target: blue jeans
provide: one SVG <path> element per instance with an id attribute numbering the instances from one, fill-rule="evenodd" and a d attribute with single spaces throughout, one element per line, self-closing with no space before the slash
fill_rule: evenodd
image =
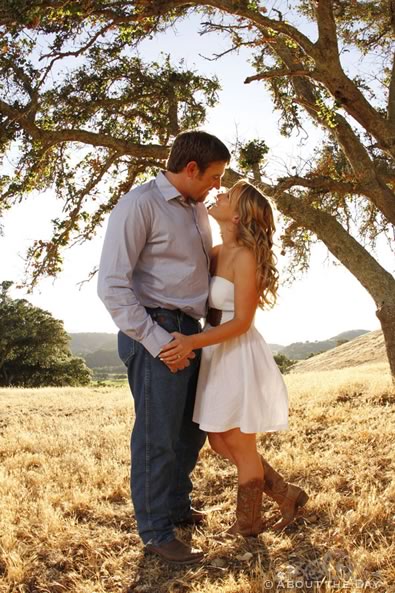
<path id="1" fill-rule="evenodd" d="M 153 358 L 142 344 L 119 332 L 118 339 L 119 355 L 128 368 L 128 378 L 135 404 L 135 421 L 131 438 L 131 492 L 139 534 L 145 544 L 150 543 L 157 545 L 174 539 L 174 523 L 187 517 L 190 512 L 190 494 L 192 490 L 190 475 L 196 464 L 199 452 L 204 443 L 206 435 L 192 419 L 200 359 L 200 351 L 187 368 L 174 374 L 157 358 Z M 199 332 L 201 327 L 197 321 L 179 311 L 174 311 L 159 308 L 147 309 L 153 319 L 169 332 L 178 331 L 187 335 Z"/>

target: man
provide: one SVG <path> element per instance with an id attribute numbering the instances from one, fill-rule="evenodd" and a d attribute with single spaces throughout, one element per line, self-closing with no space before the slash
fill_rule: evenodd
<path id="1" fill-rule="evenodd" d="M 194 402 L 200 355 L 190 359 L 180 359 L 176 365 L 167 367 L 158 357 L 162 347 L 172 339 L 171 332 L 194 333 L 200 330 L 199 319 L 206 316 L 209 281 L 209 256 L 211 248 L 211 235 L 207 212 L 203 202 L 210 190 L 220 188 L 222 175 L 231 157 L 228 149 L 218 138 L 201 131 L 182 132 L 175 140 L 167 164 L 167 169 L 152 180 L 126 194 L 114 209 L 110 217 L 99 270 L 98 293 L 119 329 L 119 354 L 128 367 L 128 377 L 135 404 L 135 420 L 131 441 L 132 458 L 131 489 L 138 530 L 147 550 L 170 562 L 188 564 L 198 562 L 204 557 L 201 552 L 175 538 L 174 525 L 197 522 L 200 518 L 197 512 L 191 509 L 190 496 L 192 485 L 189 476 L 195 465 L 206 436 L 192 420 Z"/>

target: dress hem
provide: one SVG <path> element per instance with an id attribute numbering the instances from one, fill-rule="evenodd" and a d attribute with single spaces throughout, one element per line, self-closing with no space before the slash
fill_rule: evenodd
<path id="1" fill-rule="evenodd" d="M 238 425 L 231 425 L 227 427 L 221 427 L 198 423 L 201 430 L 205 432 L 216 432 L 220 433 L 222 432 L 226 432 L 233 429 L 238 428 L 240 429 L 240 432 L 248 434 L 268 432 L 274 432 L 286 430 L 288 429 L 288 424 L 277 425 L 269 427 L 262 428 L 251 430 L 252 429 L 247 429 Z"/>

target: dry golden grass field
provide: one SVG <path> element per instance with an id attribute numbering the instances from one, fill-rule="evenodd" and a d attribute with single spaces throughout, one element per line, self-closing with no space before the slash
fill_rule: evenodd
<path id="1" fill-rule="evenodd" d="M 395 499 L 394 462 L 394 398 L 387 365 L 378 364 L 351 369 L 290 375 L 286 377 L 290 393 L 290 428 L 287 432 L 260 437 L 260 450 L 291 480 L 304 485 L 310 494 L 310 499 L 301 516 L 281 534 L 268 529 L 256 539 L 226 536 L 222 532 L 231 523 L 235 496 L 235 471 L 205 448 L 194 474 L 196 506 L 207 511 L 205 528 L 179 530 L 179 537 L 192 540 L 207 553 L 204 564 L 193 567 L 170 567 L 153 557 L 145 557 L 137 534 L 129 494 L 129 433 L 132 420 L 132 406 L 127 387 L 55 389 L 0 389 L 0 593 L 204 593 L 261 593 L 265 591 L 333 591 L 394 593 L 395 589 L 394 503 Z M 269 521 L 275 514 L 275 507 L 266 498 L 263 509 Z"/>

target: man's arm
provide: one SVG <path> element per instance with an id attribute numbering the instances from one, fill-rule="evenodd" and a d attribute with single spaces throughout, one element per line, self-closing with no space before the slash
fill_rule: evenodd
<path id="1" fill-rule="evenodd" d="M 163 346 L 172 340 L 172 336 L 155 322 L 151 318 L 145 309 L 139 302 L 132 288 L 132 275 L 139 257 L 147 242 L 150 225 L 150 215 L 145 203 L 137 197 L 133 199 L 123 198 L 114 209 L 110 216 L 103 246 L 99 270 L 98 283 L 98 295 L 105 305 L 117 327 L 130 337 L 142 343 L 152 356 L 156 357 Z"/>

